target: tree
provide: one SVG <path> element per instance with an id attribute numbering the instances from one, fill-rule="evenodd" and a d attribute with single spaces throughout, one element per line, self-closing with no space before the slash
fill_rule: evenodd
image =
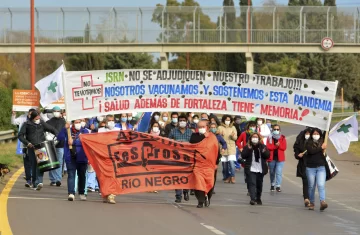
<path id="1" fill-rule="evenodd" d="M 105 60 L 104 69 L 148 69 L 155 68 L 152 55 L 145 53 L 113 53 L 111 54 L 106 54 L 105 56 Z"/>
<path id="2" fill-rule="evenodd" d="M 324 0 L 324 6 L 336 6 L 336 0 Z"/>

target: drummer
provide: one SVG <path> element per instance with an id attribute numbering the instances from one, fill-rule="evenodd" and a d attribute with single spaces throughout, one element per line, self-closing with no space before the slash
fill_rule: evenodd
<path id="1" fill-rule="evenodd" d="M 32 183 L 33 187 L 37 190 L 41 190 L 43 186 L 43 173 L 40 173 L 37 163 L 34 146 L 43 142 L 46 141 L 45 132 L 49 132 L 57 136 L 58 132 L 56 129 L 41 120 L 40 115 L 37 111 L 33 111 L 30 115 L 29 120 L 24 123 L 19 131 L 18 136 L 19 140 L 27 147 L 27 152 L 29 156 L 32 169 Z"/>

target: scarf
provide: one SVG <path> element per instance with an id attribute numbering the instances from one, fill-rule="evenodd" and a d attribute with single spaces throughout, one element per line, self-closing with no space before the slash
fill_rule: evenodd
<path id="1" fill-rule="evenodd" d="M 260 156 L 260 151 L 259 144 L 255 145 L 252 145 L 253 150 L 254 152 L 255 158 L 255 162 L 259 162 Z"/>
<path id="2" fill-rule="evenodd" d="M 277 140 L 279 140 L 281 136 L 281 134 L 276 134 L 278 135 L 272 134 L 272 137 Z"/>

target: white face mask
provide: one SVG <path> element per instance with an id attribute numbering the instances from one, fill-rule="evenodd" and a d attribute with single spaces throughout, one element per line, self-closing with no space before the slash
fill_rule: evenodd
<path id="1" fill-rule="evenodd" d="M 262 125 L 264 123 L 260 120 L 258 121 L 257 122 L 258 125 Z"/>
<path id="2" fill-rule="evenodd" d="M 225 125 L 230 125 L 230 121 L 225 121 Z"/>
<path id="3" fill-rule="evenodd" d="M 86 122 L 81 122 L 81 127 L 84 128 L 86 124 Z"/>
<path id="4" fill-rule="evenodd" d="M 186 122 L 182 121 L 180 123 L 179 121 L 179 126 L 182 128 L 186 127 Z"/>
<path id="5" fill-rule="evenodd" d="M 259 141 L 259 139 L 257 138 L 252 138 L 251 140 L 253 144 L 257 144 Z"/>
<path id="6" fill-rule="evenodd" d="M 318 141 L 320 139 L 320 135 L 314 135 L 312 136 L 313 140 Z"/>
<path id="7" fill-rule="evenodd" d="M 102 122 L 104 119 L 104 117 L 102 116 L 98 116 L 97 118 L 98 122 Z"/>
<path id="8" fill-rule="evenodd" d="M 115 122 L 113 121 L 109 121 L 107 124 L 108 129 L 110 130 L 114 129 L 115 125 Z"/>
<path id="9" fill-rule="evenodd" d="M 80 130 L 81 128 L 81 123 L 77 123 L 74 125 L 76 130 Z"/>
<path id="10" fill-rule="evenodd" d="M 159 132 L 159 127 L 154 127 L 153 126 L 152 131 L 156 133 Z"/>
<path id="11" fill-rule="evenodd" d="M 60 112 L 56 112 L 58 111 L 54 112 L 53 113 L 54 117 L 59 118 L 60 116 Z"/>
<path id="12" fill-rule="evenodd" d="M 164 117 L 162 118 L 164 122 L 167 122 L 168 121 L 168 117 Z"/>
<path id="13" fill-rule="evenodd" d="M 199 121 L 199 119 L 194 119 L 193 121 L 196 125 Z"/>
<path id="14" fill-rule="evenodd" d="M 305 135 L 305 139 L 308 140 L 310 137 L 309 133 L 308 135 Z"/>
<path id="15" fill-rule="evenodd" d="M 38 119 L 33 122 L 36 124 L 40 124 L 40 119 Z"/>
<path id="16" fill-rule="evenodd" d="M 154 118 L 157 122 L 158 121 L 160 117 L 158 116 L 160 115 L 155 115 Z"/>
<path id="17" fill-rule="evenodd" d="M 198 130 L 200 134 L 205 134 L 206 132 L 206 128 L 199 128 L 199 130 Z"/>
<path id="18" fill-rule="evenodd" d="M 66 116 L 67 115 L 63 116 L 63 119 L 66 120 Z"/>
<path id="19" fill-rule="evenodd" d="M 132 121 L 132 117 L 128 117 L 128 121 Z"/>

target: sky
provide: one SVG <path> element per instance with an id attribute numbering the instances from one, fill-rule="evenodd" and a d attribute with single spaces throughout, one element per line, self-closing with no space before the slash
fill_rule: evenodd
<path id="1" fill-rule="evenodd" d="M 107 7 L 120 6 L 129 7 L 150 6 L 154 6 L 158 3 L 164 4 L 167 0 L 131 0 L 133 1 L 125 0 L 100 0 L 102 1 L 94 0 L 55 0 L 35 0 L 35 6 L 38 7 L 102 7 Z M 29 7 L 29 0 L 0 0 L 0 7 Z M 221 0 L 197 0 L 201 6 L 221 6 L 223 1 Z M 337 0 L 337 6 L 344 6 L 359 5 L 360 1 L 358 0 Z M 261 6 L 264 0 L 253 0 L 254 6 Z M 277 3 L 286 5 L 289 0 L 277 0 Z M 238 2 L 237 0 L 234 2 Z M 121 1 L 121 5 L 119 4 Z"/>

